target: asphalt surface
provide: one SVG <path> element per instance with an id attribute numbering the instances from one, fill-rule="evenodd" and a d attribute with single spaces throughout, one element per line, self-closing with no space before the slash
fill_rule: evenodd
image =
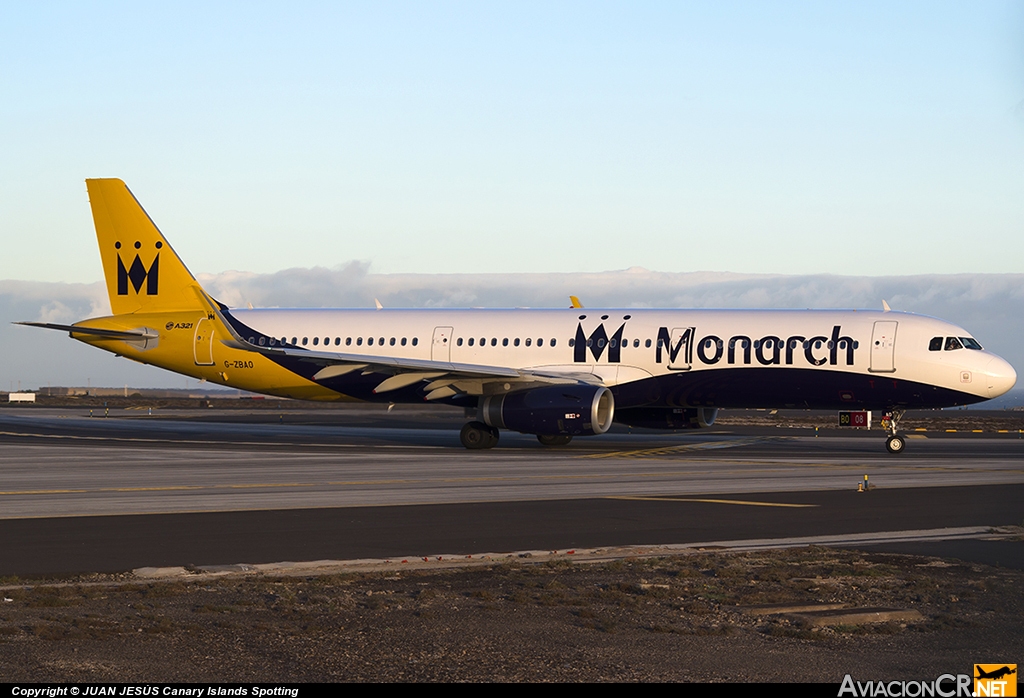
<path id="1" fill-rule="evenodd" d="M 906 454 L 887 455 L 881 432 L 814 436 L 812 431 L 748 427 L 669 434 L 612 433 L 557 449 L 542 448 L 533 437 L 504 433 L 498 449 L 469 453 L 457 445 L 461 414 L 389 414 L 379 412 L 250 414 L 174 413 L 123 413 L 104 419 L 80 410 L 0 410 L 0 575 L 62 574 L 159 566 L 392 557 L 796 537 L 975 526 L 1018 526 L 1024 523 L 1024 442 L 1014 434 L 911 439 Z M 1015 567 L 1024 566 L 1021 542 L 959 541 L 899 544 L 899 551 L 953 556 Z M 855 491 L 866 474 L 872 489 L 865 494 Z"/>

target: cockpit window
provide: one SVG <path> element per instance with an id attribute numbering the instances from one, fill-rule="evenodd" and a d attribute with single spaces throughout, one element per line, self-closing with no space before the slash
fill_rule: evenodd
<path id="1" fill-rule="evenodd" d="M 975 350 L 982 350 L 983 348 L 977 340 L 969 337 L 960 337 L 959 339 L 962 343 L 965 348 Z"/>
<path id="2" fill-rule="evenodd" d="M 946 351 L 957 350 L 962 349 L 964 345 L 962 345 L 957 337 L 946 337 L 945 348 Z"/>
<path id="3" fill-rule="evenodd" d="M 943 337 L 939 336 L 931 339 L 929 345 L 929 351 L 941 351 L 943 344 Z"/>

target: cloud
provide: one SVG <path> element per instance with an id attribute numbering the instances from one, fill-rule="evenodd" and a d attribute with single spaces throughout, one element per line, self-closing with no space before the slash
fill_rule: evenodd
<path id="1" fill-rule="evenodd" d="M 586 307 L 655 308 L 881 308 L 882 298 L 894 309 L 936 316 L 965 327 L 985 345 L 1021 369 L 1024 362 L 1024 274 L 981 274 L 868 277 L 824 275 L 789 276 L 699 272 L 671 273 L 635 268 L 609 272 L 554 274 L 370 274 L 365 263 L 353 262 L 334 268 L 294 268 L 268 274 L 233 271 L 199 277 L 202 285 L 220 301 L 238 307 L 372 307 L 376 297 L 387 307 L 433 308 L 456 307 L 569 307 L 569 295 L 578 295 Z M 138 366 L 69 340 L 64 334 L 9 325 L 14 319 L 65 322 L 110 313 L 104 284 L 54 284 L 0 280 L 0 350 L 5 358 L 0 376 L 0 387 L 22 380 L 24 387 L 52 384 L 79 385 L 91 378 L 92 384 L 182 387 L 184 379 L 157 369 Z"/>

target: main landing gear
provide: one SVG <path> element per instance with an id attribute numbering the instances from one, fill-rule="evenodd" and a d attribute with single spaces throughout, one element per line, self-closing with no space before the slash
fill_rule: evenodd
<path id="1" fill-rule="evenodd" d="M 552 435 L 537 434 L 537 438 L 540 443 L 545 446 L 564 446 L 571 442 L 573 436 L 560 434 Z"/>
<path id="2" fill-rule="evenodd" d="M 460 438 L 462 445 L 466 448 L 471 450 L 490 449 L 497 445 L 499 438 L 499 433 L 498 429 L 477 421 L 473 421 L 465 424 L 462 428 L 460 434 Z"/>
<path id="3" fill-rule="evenodd" d="M 465 448 L 472 450 L 490 449 L 497 445 L 499 440 L 499 432 L 497 428 L 478 421 L 470 421 L 463 426 L 460 433 L 460 441 Z M 537 435 L 538 441 L 545 446 L 554 447 L 567 445 L 572 439 L 571 435 L 542 435 Z"/>
<path id="4" fill-rule="evenodd" d="M 886 443 L 886 448 L 890 454 L 897 454 L 901 453 L 905 450 L 906 442 L 905 437 L 897 433 L 898 422 L 905 413 L 905 410 L 893 409 L 885 414 L 881 421 L 882 427 L 890 433 Z"/>

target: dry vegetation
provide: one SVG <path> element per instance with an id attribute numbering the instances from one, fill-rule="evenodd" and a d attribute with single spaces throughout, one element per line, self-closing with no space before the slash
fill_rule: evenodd
<path id="1" fill-rule="evenodd" d="M 838 682 L 846 672 L 899 667 L 907 678 L 921 678 L 932 673 L 968 671 L 971 661 L 1013 661 L 1024 647 L 1021 625 L 1024 572 L 919 558 L 814 548 L 742 554 L 702 554 L 600 563 L 505 564 L 466 569 L 416 570 L 308 577 L 231 576 L 146 583 L 109 577 L 38 583 L 6 579 L 0 611 L 0 661 L 7 681 L 72 681 L 613 680 L 818 680 Z M 839 603 L 856 606 L 915 608 L 925 617 L 919 624 L 884 623 L 812 629 L 789 616 L 752 613 L 749 607 L 788 603 Z"/>

